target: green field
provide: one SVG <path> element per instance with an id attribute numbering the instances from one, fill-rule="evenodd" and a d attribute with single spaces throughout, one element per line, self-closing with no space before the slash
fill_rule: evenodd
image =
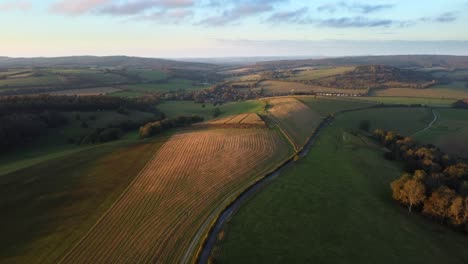
<path id="1" fill-rule="evenodd" d="M 468 158 L 468 110 L 460 109 L 436 109 L 435 111 L 438 116 L 438 119 L 431 128 L 423 132 L 416 134 L 415 138 L 421 142 L 433 144 L 440 148 L 447 153 Z"/>
<path id="2" fill-rule="evenodd" d="M 150 141 L 141 141 L 137 142 L 133 140 L 120 141 L 103 145 L 41 162 L 35 165 L 4 175 L 0 175 L 0 211 L 2 215 L 0 222 L 2 237 L 0 244 L 0 259 L 5 262 L 12 263 L 54 263 L 90 229 L 99 218 L 113 203 L 166 139 L 161 138 Z"/>
<path id="3" fill-rule="evenodd" d="M 320 97 L 317 98 L 313 97 L 303 97 L 296 97 L 301 101 L 319 113 L 323 116 L 328 116 L 326 115 L 337 113 L 335 112 L 346 110 L 359 108 L 370 107 L 376 104 L 372 102 L 363 102 L 355 100 L 339 99 L 332 99 Z"/>
<path id="4" fill-rule="evenodd" d="M 138 75 L 143 81 L 148 82 L 160 81 L 165 79 L 169 76 L 167 74 L 161 71 L 155 70 L 137 69 L 133 69 L 135 70 L 128 70 L 129 73 Z"/>
<path id="5" fill-rule="evenodd" d="M 349 131 L 363 118 L 378 118 L 374 122 L 402 132 L 410 132 L 423 128 L 427 110 L 399 109 L 384 109 L 371 114 L 367 110 L 339 115 L 333 123 L 322 131 L 316 143 L 306 157 L 299 161 L 243 206 L 230 221 L 215 252 L 215 263 L 468 263 L 468 239 L 464 235 L 415 215 L 408 214 L 407 210 L 395 204 L 392 200 L 389 185 L 392 180 L 400 176 L 402 169 L 400 164 L 384 160 L 382 149 L 364 136 L 353 136 Z"/>
<path id="6" fill-rule="evenodd" d="M 171 118 L 179 116 L 187 116 L 196 115 L 204 117 L 206 120 L 214 118 L 213 116 L 213 112 L 215 108 L 219 107 L 221 113 L 220 117 L 232 115 L 236 115 L 244 113 L 258 113 L 264 111 L 264 103 L 260 101 L 253 101 L 233 102 L 224 104 L 216 107 L 211 104 L 205 104 L 205 107 L 202 107 L 202 104 L 195 103 L 192 101 L 165 101 L 158 105 L 158 109 L 165 113 L 167 117 Z"/>
<path id="7" fill-rule="evenodd" d="M 170 79 L 166 82 L 158 83 L 145 83 L 141 84 L 127 85 L 122 88 L 132 91 L 139 92 L 166 92 L 184 90 L 195 90 L 205 88 L 207 88 L 203 86 L 195 85 L 194 81 L 186 79 Z"/>
<path id="8" fill-rule="evenodd" d="M 451 106 L 456 100 L 452 99 L 430 98 L 405 97 L 378 97 L 372 96 L 370 97 L 353 97 L 352 100 L 360 100 L 373 102 L 387 104 L 408 104 L 406 105 L 414 104 L 418 104 L 432 106 Z"/>

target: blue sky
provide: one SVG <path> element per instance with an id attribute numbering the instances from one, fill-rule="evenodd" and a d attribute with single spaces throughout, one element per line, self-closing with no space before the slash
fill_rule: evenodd
<path id="1" fill-rule="evenodd" d="M 397 54 L 445 54 L 468 55 L 468 0 L 419 0 L 335 1 L 313 0 L 309 1 L 293 0 L 230 0 L 78 0 L 0 0 L 0 22 L 2 26 L 0 50 L 0 56 L 29 57 L 34 56 L 93 55 L 125 55 L 168 58 L 177 57 L 269 56 L 327 56 Z"/>

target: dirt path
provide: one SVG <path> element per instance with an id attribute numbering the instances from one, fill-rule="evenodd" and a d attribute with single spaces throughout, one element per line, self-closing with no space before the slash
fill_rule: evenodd
<path id="1" fill-rule="evenodd" d="M 434 117 L 432 121 L 428 124 L 428 126 L 421 130 L 416 132 L 415 133 L 410 136 L 413 137 L 418 134 L 426 131 L 429 129 L 438 121 L 439 117 L 434 109 L 431 109 L 432 113 Z"/>

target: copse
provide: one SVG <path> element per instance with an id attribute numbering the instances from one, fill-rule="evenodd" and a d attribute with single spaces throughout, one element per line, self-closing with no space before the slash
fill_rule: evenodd
<path id="1" fill-rule="evenodd" d="M 432 145 L 422 145 L 417 143 L 412 139 L 408 137 L 404 137 L 394 132 L 378 129 L 374 131 L 375 138 L 391 152 L 386 153 L 387 158 L 403 161 L 405 165 L 406 171 L 402 176 L 391 183 L 392 197 L 401 204 L 408 207 L 409 212 L 415 211 L 420 212 L 424 215 L 441 223 L 448 224 L 468 233 L 468 163 L 464 160 L 453 158 Z"/>
<path id="2" fill-rule="evenodd" d="M 146 124 L 139 129 L 139 135 L 141 139 L 147 138 L 161 133 L 171 128 L 181 127 L 190 125 L 194 123 L 201 122 L 205 119 L 202 117 L 194 115 L 192 116 L 180 116 L 176 118 L 170 119 L 165 119 L 160 121 L 152 122 Z"/>

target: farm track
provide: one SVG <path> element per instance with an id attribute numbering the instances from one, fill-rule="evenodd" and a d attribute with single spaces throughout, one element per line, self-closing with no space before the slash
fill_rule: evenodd
<path id="1" fill-rule="evenodd" d="M 179 263 L 199 228 L 213 210 L 219 207 L 227 198 L 237 191 L 240 187 L 264 173 L 286 158 L 284 149 L 288 147 L 275 132 L 267 129 L 238 129 L 236 130 L 213 130 L 189 132 L 175 136 L 165 143 L 128 189 L 107 213 L 83 239 L 62 259 L 63 263 Z"/>
<path id="2" fill-rule="evenodd" d="M 412 137 L 416 135 L 424 132 L 428 130 L 438 121 L 439 117 L 437 114 L 437 112 L 433 109 L 431 109 L 431 111 L 433 115 L 434 118 L 433 119 L 428 125 L 428 126 L 421 130 L 416 132 L 410 136 L 412 136 Z"/>

